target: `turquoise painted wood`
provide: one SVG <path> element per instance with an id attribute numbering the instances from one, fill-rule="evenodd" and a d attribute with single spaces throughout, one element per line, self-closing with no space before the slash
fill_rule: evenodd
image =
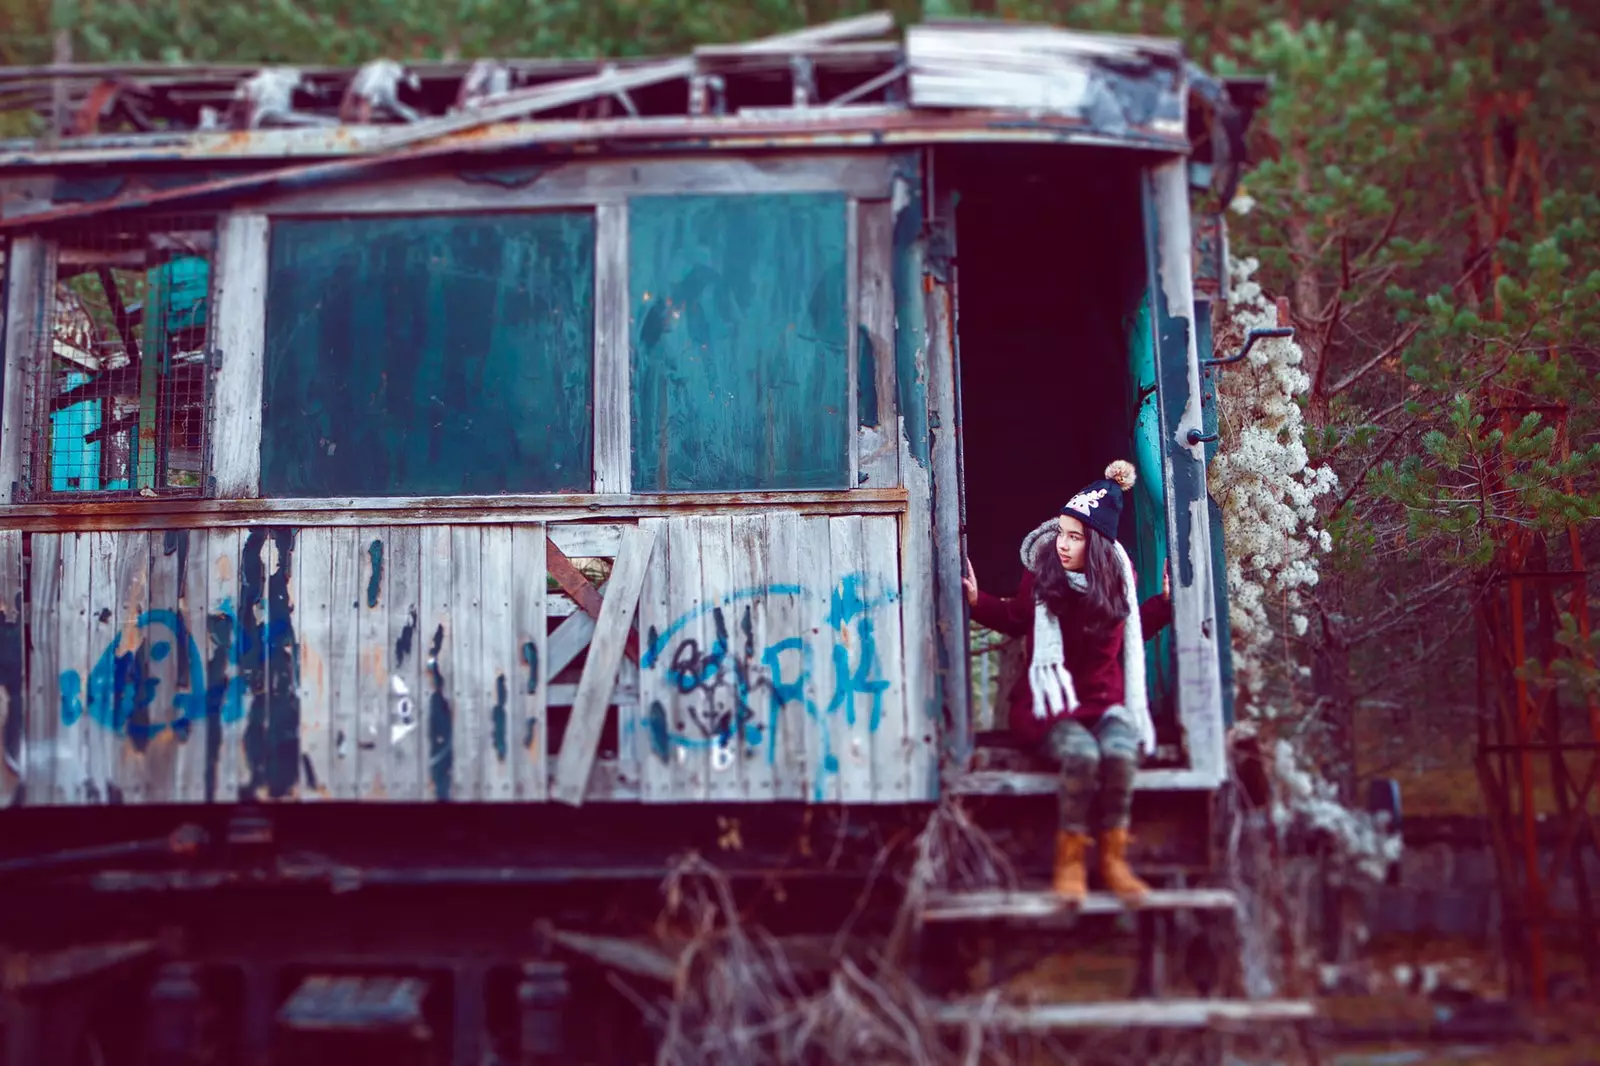
<path id="1" fill-rule="evenodd" d="M 280 221 L 272 224 L 267 301 L 261 484 L 264 496 L 477 494 L 588 491 L 592 484 L 592 375 L 595 223 L 591 212 Z"/>
<path id="2" fill-rule="evenodd" d="M 1129 336 L 1129 379 L 1136 391 L 1133 460 L 1139 477 L 1131 493 L 1135 519 L 1136 541 L 1134 555 L 1140 602 L 1161 592 L 1164 571 L 1169 558 L 1160 416 L 1156 385 L 1157 370 L 1148 292 L 1139 304 Z M 1169 627 L 1150 639 L 1146 649 L 1147 688 L 1153 713 L 1174 713 L 1173 630 Z"/>
<path id="3" fill-rule="evenodd" d="M 848 403 L 848 330 L 846 202 L 842 195 L 797 195 L 637 197 L 629 205 L 633 486 L 638 491 L 715 491 L 846 488 L 848 480 L 848 442 L 854 419 Z"/>

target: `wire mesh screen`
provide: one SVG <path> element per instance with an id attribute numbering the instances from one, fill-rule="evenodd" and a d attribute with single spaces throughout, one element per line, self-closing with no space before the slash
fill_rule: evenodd
<path id="1" fill-rule="evenodd" d="M 28 485 L 31 496 L 84 493 L 145 496 L 198 494 L 202 488 L 206 444 L 207 356 L 211 326 L 212 267 L 216 233 L 214 219 L 166 217 L 103 222 L 91 231 L 63 232 L 56 241 L 53 304 L 45 308 L 49 326 L 36 350 L 30 382 L 35 425 Z"/>

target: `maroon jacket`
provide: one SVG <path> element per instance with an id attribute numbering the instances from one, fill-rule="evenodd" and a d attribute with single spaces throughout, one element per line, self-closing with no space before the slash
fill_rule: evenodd
<path id="1" fill-rule="evenodd" d="M 1120 623 L 1099 639 L 1088 639 L 1071 609 L 1063 620 L 1063 645 L 1065 665 L 1072 677 L 1079 705 L 1069 716 L 1092 721 L 1114 705 L 1125 702 L 1124 673 L 1121 658 L 1124 625 Z M 970 613 L 976 622 L 1002 634 L 1025 637 L 1024 655 L 1031 661 L 1034 612 L 1034 575 L 1026 569 L 1016 595 L 1004 599 L 980 590 Z M 1025 672 L 1014 686 L 1008 698 L 1009 728 L 1021 740 L 1034 743 L 1042 739 L 1058 716 L 1042 719 L 1035 717 L 1031 689 Z M 1159 594 L 1140 604 L 1141 631 L 1147 640 L 1172 620 L 1171 600 Z M 1068 597 L 1068 604 L 1078 603 L 1078 597 Z"/>

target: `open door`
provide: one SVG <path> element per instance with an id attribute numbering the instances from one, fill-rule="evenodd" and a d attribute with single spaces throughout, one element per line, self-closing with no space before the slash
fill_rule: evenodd
<path id="1" fill-rule="evenodd" d="M 1222 638 L 1212 545 L 1213 517 L 1206 484 L 1206 444 L 1192 269 L 1192 239 L 1186 159 L 1175 157 L 1146 169 L 1141 186 L 1145 227 L 1146 291 L 1156 404 L 1155 416 L 1140 426 L 1153 428 L 1163 476 L 1166 555 L 1170 558 L 1173 608 L 1172 639 L 1176 704 L 1187 760 L 1184 787 L 1210 788 L 1220 783 L 1225 769 L 1223 699 L 1219 643 Z"/>
<path id="2" fill-rule="evenodd" d="M 1004 596 L 1014 592 L 1023 574 L 1019 543 L 1039 522 L 1052 518 L 1076 489 L 1102 475 L 1109 460 L 1127 457 L 1140 472 L 1119 535 L 1139 571 L 1140 598 L 1159 593 L 1170 523 L 1156 388 L 1157 346 L 1152 332 L 1141 160 L 1127 152 L 986 146 L 981 152 L 946 151 L 938 157 L 940 186 L 952 202 L 960 251 L 950 277 L 958 279 L 962 547 L 985 590 Z M 1025 671 L 1020 642 L 969 627 L 972 718 L 979 746 L 1005 745 L 1008 700 Z M 1169 632 L 1147 648 L 1150 692 L 1160 740 L 1172 752 L 1179 737 Z"/>

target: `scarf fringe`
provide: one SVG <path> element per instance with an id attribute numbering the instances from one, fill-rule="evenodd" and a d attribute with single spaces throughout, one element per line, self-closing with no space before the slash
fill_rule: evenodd
<path id="1" fill-rule="evenodd" d="M 1123 635 L 1124 703 L 1106 713 L 1127 718 L 1139 734 L 1141 752 L 1147 756 L 1155 751 L 1155 733 L 1149 708 L 1145 672 L 1144 639 L 1137 596 L 1137 581 L 1131 561 L 1121 543 L 1113 542 L 1121 566 L 1125 596 L 1130 611 L 1124 621 Z M 1035 718 L 1046 719 L 1076 710 L 1079 704 L 1072 677 L 1066 666 L 1060 625 L 1043 602 L 1035 602 L 1033 633 L 1033 654 L 1028 674 Z"/>

